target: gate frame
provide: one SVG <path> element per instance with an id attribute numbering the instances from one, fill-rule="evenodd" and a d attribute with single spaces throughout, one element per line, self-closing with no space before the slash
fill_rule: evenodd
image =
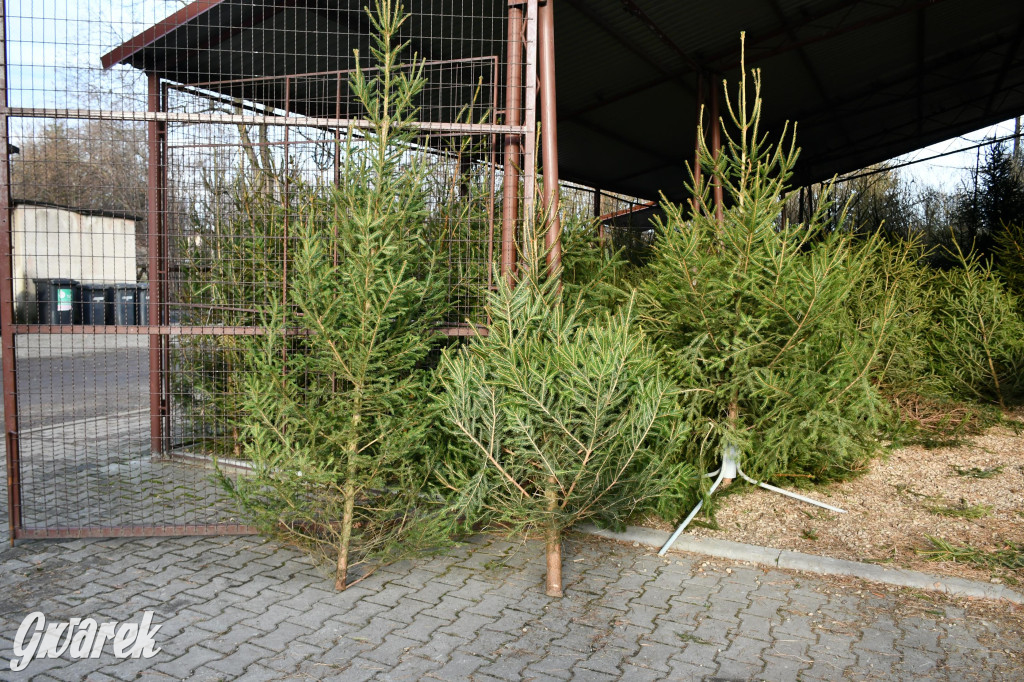
<path id="1" fill-rule="evenodd" d="M 198 524 L 24 528 L 19 445 L 16 336 L 22 334 L 103 334 L 148 335 L 149 341 L 150 403 L 150 445 L 154 456 L 166 453 L 170 429 L 169 338 L 178 335 L 211 335 L 211 327 L 171 326 L 166 306 L 160 306 L 169 285 L 167 261 L 168 238 L 164 213 L 167 206 L 167 122 L 197 122 L 195 115 L 177 115 L 167 112 L 167 86 L 156 71 L 147 71 L 147 107 L 146 112 L 10 107 L 8 102 L 6 0 L 0 0 L 0 235 L 0 336 L 5 416 L 4 420 L 10 541 L 43 538 L 127 537 L 250 534 L 256 528 L 241 524 Z M 147 122 L 147 189 L 149 326 L 15 324 L 14 313 L 9 130 L 10 116 L 31 118 L 108 119 Z M 555 273 L 560 266 L 560 226 L 558 218 L 558 169 L 556 127 L 553 0 L 509 0 L 506 51 L 506 121 L 502 124 L 417 124 L 421 131 L 485 133 L 504 142 L 505 204 L 501 228 L 500 274 L 514 281 L 518 249 L 516 235 L 519 224 L 532 231 L 535 217 L 538 99 L 544 129 L 542 162 L 545 181 L 541 198 L 549 269 Z M 286 131 L 296 122 L 286 116 L 206 115 L 198 122 L 284 125 Z M 344 119 L 303 119 L 301 124 L 359 128 L 361 122 Z M 252 328 L 216 328 L 215 335 L 248 335 L 262 333 Z M 446 330 L 452 335 L 465 335 L 464 329 Z M 180 10 L 186 17 L 195 5 Z M 517 212 L 522 199 L 522 222 Z M 525 180 L 520 197 L 519 178 Z"/>

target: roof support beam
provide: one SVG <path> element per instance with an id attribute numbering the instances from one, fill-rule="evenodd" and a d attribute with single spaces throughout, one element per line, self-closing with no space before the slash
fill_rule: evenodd
<path id="1" fill-rule="evenodd" d="M 692 95 L 694 91 L 684 77 L 685 72 L 673 72 L 660 62 L 647 54 L 617 31 L 614 26 L 594 11 L 589 0 L 565 0 L 566 3 L 630 52 L 643 61 L 649 66 L 661 72 L 666 81 L 676 82 L 685 92 Z"/>
<path id="2" fill-rule="evenodd" d="M 972 109 L 980 110 L 970 116 L 972 121 L 976 121 L 979 128 L 1001 122 L 1004 117 L 991 115 L 987 118 L 981 117 L 981 106 L 977 101 L 961 102 L 931 113 L 928 118 L 933 121 L 957 112 L 966 112 Z M 854 151 L 869 153 L 874 150 L 876 155 L 882 153 L 889 158 L 898 155 L 880 151 L 888 147 L 887 141 L 905 139 L 909 133 L 907 127 L 912 123 L 908 123 L 902 126 L 886 131 L 886 137 L 875 144 L 868 150 L 862 149 Z M 933 143 L 948 139 L 956 134 L 957 126 L 947 123 L 935 128 L 932 132 L 920 139 L 920 146 L 926 146 Z M 847 151 L 851 148 L 847 147 L 829 155 L 821 155 L 815 159 L 816 165 L 835 165 L 850 157 Z M 1021 104 L 1024 108 L 1024 81 L 1013 85 L 1009 89 L 1016 90 L 1021 89 Z M 859 163 L 855 164 L 864 167 L 867 163 Z M 853 165 L 853 160 L 844 165 Z M 962 117 L 958 116 L 957 121 Z"/>
<path id="3" fill-rule="evenodd" d="M 808 39 L 789 42 L 773 50 L 760 54 L 748 55 L 746 60 L 748 64 L 756 62 L 793 51 L 817 43 L 880 24 L 914 11 L 938 4 L 946 0 L 922 0 L 911 5 L 905 6 L 852 23 L 843 23 L 831 30 Z M 723 65 L 715 65 L 720 71 L 738 67 L 740 62 L 739 58 L 735 56 L 734 60 Z"/>
<path id="4" fill-rule="evenodd" d="M 787 43 L 782 47 L 759 54 L 748 55 L 746 62 L 750 65 L 766 59 L 847 33 L 851 31 L 879 24 L 907 13 L 936 4 L 945 0 L 921 0 L 916 3 L 880 14 L 849 25 L 840 24 L 837 28 L 806 40 Z M 654 78 L 604 98 L 592 104 L 568 113 L 562 120 L 572 120 L 579 116 L 660 86 L 670 79 L 677 79 L 693 71 L 693 66 L 672 72 L 668 77 Z M 706 66 L 717 72 L 722 72 L 740 66 L 740 61 L 734 49 L 720 54 L 706 61 Z M 846 0 L 816 18 L 820 18 L 857 4 L 863 0 Z M 765 36 L 754 36 L 747 39 L 748 46 L 764 42 Z M 791 31 L 813 20 L 802 21 L 789 24 Z M 786 31 L 786 27 L 781 27 L 769 33 L 773 37 Z"/>
<path id="5" fill-rule="evenodd" d="M 793 114 L 792 119 L 803 125 L 824 122 L 843 109 L 856 106 L 859 110 L 873 105 L 864 101 L 890 89 L 898 89 L 897 98 L 904 99 L 921 71 L 940 78 L 943 70 L 984 53 L 986 47 L 989 52 L 1010 40 L 1010 35 L 1004 34 L 987 35 L 974 42 L 962 45 L 923 61 L 923 65 L 917 65 L 891 76 L 875 80 L 833 103 L 833 111 L 813 115 L 810 111 Z"/>
<path id="6" fill-rule="evenodd" d="M 695 59 L 676 43 L 632 0 L 621 0 L 624 9 L 642 22 L 660 41 L 671 49 L 692 69 L 698 71 L 704 70 L 702 66 Z"/>
<path id="7" fill-rule="evenodd" d="M 985 108 L 985 115 L 990 117 L 997 95 L 1001 92 L 1005 79 L 1010 68 L 1017 56 L 1024 32 L 1024 22 L 1021 22 L 1018 26 L 1016 31 L 1008 47 L 994 86 L 991 91 L 988 101 Z"/>
<path id="8" fill-rule="evenodd" d="M 798 45 L 796 51 L 801 64 L 811 80 L 823 104 L 831 111 L 833 104 L 822 80 L 803 47 Z M 777 20 L 781 25 L 792 43 L 799 45 L 799 39 L 795 29 L 790 24 L 779 4 L 778 0 L 768 0 Z M 847 130 L 840 125 L 840 131 L 846 140 L 851 141 Z"/>

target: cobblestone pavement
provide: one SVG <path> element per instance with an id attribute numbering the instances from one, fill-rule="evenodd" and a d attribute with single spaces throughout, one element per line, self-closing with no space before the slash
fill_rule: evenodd
<path id="1" fill-rule="evenodd" d="M 342 594 L 302 555 L 255 537 L 173 538 L 24 542 L 0 552 L 0 679 L 71 680 L 269 679 L 496 680 L 646 680 L 1023 679 L 1022 611 L 1003 604 L 958 601 L 845 580 L 812 577 L 677 554 L 664 560 L 642 549 L 576 535 L 565 543 L 566 597 L 558 601 L 543 595 L 541 545 L 483 537 L 435 557 L 386 566 Z M 88 617 L 138 623 L 146 609 L 153 609 L 160 652 L 152 659 L 115 660 L 109 646 L 99 659 L 70 660 L 66 657 L 33 661 L 22 674 L 9 671 L 14 634 L 25 615 L 38 610 L 54 621 Z"/>

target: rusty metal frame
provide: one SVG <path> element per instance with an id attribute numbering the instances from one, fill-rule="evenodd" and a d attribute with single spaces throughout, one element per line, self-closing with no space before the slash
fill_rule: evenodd
<path id="1" fill-rule="evenodd" d="M 112 335 L 148 337 L 149 399 L 149 443 L 153 458 L 171 457 L 171 337 L 256 336 L 267 332 L 258 326 L 172 325 L 169 310 L 172 283 L 169 212 L 169 123 L 180 123 L 284 126 L 284 153 L 287 158 L 291 126 L 328 129 L 336 138 L 343 130 L 365 130 L 372 125 L 366 120 L 341 117 L 339 89 L 333 118 L 296 115 L 287 99 L 282 112 L 250 107 L 237 114 L 215 113 L 189 114 L 169 111 L 169 90 L 228 84 L 229 80 L 183 85 L 162 78 L 158 71 L 147 70 L 146 111 L 47 107 L 8 107 L 8 94 L 4 0 L 0 0 L 0 154 L 0 311 L 10 534 L 11 540 L 35 538 L 128 537 L 254 533 L 256 528 L 230 520 L 225 522 L 137 523 L 122 525 L 74 527 L 59 521 L 52 525 L 23 527 L 22 489 L 19 450 L 16 336 L 28 334 L 55 335 Z M 149 284 L 148 325 L 16 324 L 14 316 L 12 214 L 7 123 L 11 116 L 28 119 L 102 120 L 145 123 L 145 143 L 148 154 L 146 177 L 147 268 Z M 479 159 L 488 165 L 488 261 L 494 266 L 495 196 L 498 163 L 504 163 L 505 173 L 500 259 L 502 276 L 514 278 L 519 236 L 533 233 L 538 193 L 544 210 L 549 266 L 558 268 L 559 250 L 557 132 L 554 67 L 553 0 L 512 0 L 509 8 L 505 121 L 469 122 L 419 122 L 415 127 L 424 134 L 489 136 L 490 156 Z M 220 0 L 198 0 L 102 58 L 107 69 L 182 24 L 191 21 L 220 4 Z M 542 194 L 537 188 L 538 113 L 545 127 L 542 162 L 545 181 Z M 461 325 L 440 329 L 451 337 L 485 335 L 488 329 Z M 448 60 L 443 63 L 491 60 L 498 66 L 499 56 Z M 499 101 L 497 67 L 491 105 L 496 112 Z M 288 94 L 292 79 L 337 71 L 283 76 Z M 504 158 L 498 159 L 497 143 L 504 142 Z M 304 335 L 304 330 L 288 329 L 286 335 Z M 487 287 L 491 289 L 493 268 L 488 268 Z"/>
<path id="2" fill-rule="evenodd" d="M 535 211 L 537 190 L 536 185 L 536 156 L 538 136 L 537 128 L 538 64 L 538 0 L 528 0 L 525 21 L 525 74 L 523 111 L 525 128 L 523 147 L 523 166 L 525 173 L 523 188 L 523 206 L 524 252 L 529 254 L 530 246 L 527 240 L 534 233 L 536 215 Z"/>
<path id="3" fill-rule="evenodd" d="M 18 433 L 17 377 L 14 320 L 14 297 L 12 272 L 13 252 L 11 217 L 10 154 L 8 116 L 6 112 L 8 102 L 6 12 L 5 2 L 0 0 L 0 152 L 4 156 L 0 160 L 0 336 L 4 399 L 4 433 L 5 437 L 8 502 L 9 537 L 12 545 L 21 528 L 21 490 Z"/>
<path id="4" fill-rule="evenodd" d="M 148 167 L 147 193 L 148 269 L 150 288 L 149 320 L 160 322 L 162 311 L 159 304 L 164 283 L 161 258 L 165 188 L 166 123 L 154 120 L 147 123 Z M 164 450 L 164 420 L 166 408 L 166 398 L 163 388 L 165 335 L 151 334 L 149 338 L 149 359 L 151 446 L 153 454 L 162 454 Z M 164 111 L 166 100 L 158 75 L 150 72 L 147 76 L 149 111 L 156 113 Z"/>

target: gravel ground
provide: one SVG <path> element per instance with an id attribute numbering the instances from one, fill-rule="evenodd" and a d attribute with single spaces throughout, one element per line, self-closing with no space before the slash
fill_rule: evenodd
<path id="1" fill-rule="evenodd" d="M 1024 435 L 1002 425 L 973 438 L 963 446 L 928 449 L 917 445 L 894 450 L 872 463 L 869 473 L 855 479 L 814 489 L 806 494 L 847 510 L 847 514 L 836 514 L 760 489 L 746 489 L 717 498 L 714 529 L 695 525 L 686 531 L 696 536 L 718 538 L 845 559 L 880 562 L 929 572 L 1017 586 L 1024 584 L 1024 570 L 987 569 L 961 563 L 928 561 L 919 551 L 929 546 L 928 535 L 988 552 L 1005 548 L 1007 541 L 1024 545 Z M 964 510 L 981 514 L 980 518 L 963 518 Z M 991 475 L 982 479 L 969 473 Z"/>

